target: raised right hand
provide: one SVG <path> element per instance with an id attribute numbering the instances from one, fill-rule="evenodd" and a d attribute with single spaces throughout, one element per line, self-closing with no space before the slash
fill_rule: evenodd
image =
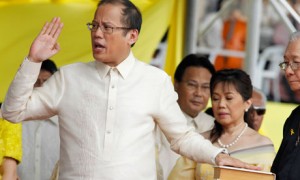
<path id="1" fill-rule="evenodd" d="M 29 60 L 33 62 L 41 62 L 47 59 L 48 59 L 57 53 L 60 49 L 60 47 L 57 41 L 63 27 L 63 23 L 61 22 L 59 17 L 54 17 L 50 23 L 48 21 L 43 27 L 43 28 L 39 34 L 35 39 L 31 45 L 28 57 Z"/>

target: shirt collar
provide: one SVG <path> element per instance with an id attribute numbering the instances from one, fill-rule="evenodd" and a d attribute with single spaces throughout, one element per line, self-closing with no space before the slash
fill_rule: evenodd
<path id="1" fill-rule="evenodd" d="M 56 116 L 52 116 L 54 117 L 49 118 L 49 122 L 55 125 L 56 126 L 60 125 L 58 123 L 58 117 Z"/>
<path id="2" fill-rule="evenodd" d="M 117 67 L 115 67 L 118 71 L 124 80 L 126 78 L 133 67 L 134 66 L 135 58 L 132 52 L 131 50 L 127 58 L 120 63 Z M 104 78 L 108 75 L 109 71 L 112 67 L 109 66 L 99 61 L 96 61 L 96 67 L 101 78 Z"/>
<path id="3" fill-rule="evenodd" d="M 182 111 L 186 119 L 190 122 L 194 120 L 194 118 L 193 118 L 187 114 L 183 111 Z"/>

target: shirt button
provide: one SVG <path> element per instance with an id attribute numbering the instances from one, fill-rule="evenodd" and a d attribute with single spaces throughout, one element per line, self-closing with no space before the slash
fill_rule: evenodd
<path id="1" fill-rule="evenodd" d="M 113 107 L 111 106 L 108 108 L 111 110 L 113 110 Z"/>
<path id="2" fill-rule="evenodd" d="M 112 85 L 112 88 L 115 88 L 115 85 Z"/>
<path id="3" fill-rule="evenodd" d="M 107 133 L 108 134 L 110 134 L 112 132 L 108 130 Z"/>

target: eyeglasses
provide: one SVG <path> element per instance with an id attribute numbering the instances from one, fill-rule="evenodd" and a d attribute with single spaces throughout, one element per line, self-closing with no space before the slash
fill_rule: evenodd
<path id="1" fill-rule="evenodd" d="M 254 110 L 256 111 L 257 115 L 261 116 L 265 114 L 266 110 L 264 107 L 261 107 L 253 106 Z"/>
<path id="2" fill-rule="evenodd" d="M 210 88 L 209 83 L 207 84 L 203 84 L 199 85 L 198 83 L 191 81 L 188 81 L 184 82 L 188 90 L 194 91 L 199 89 L 199 86 L 201 90 L 204 91 L 208 91 Z"/>
<path id="3" fill-rule="evenodd" d="M 93 32 L 97 31 L 98 28 L 100 28 L 103 33 L 112 34 L 115 28 L 117 31 L 117 29 L 121 29 L 125 30 L 125 29 L 129 30 L 133 28 L 121 27 L 112 27 L 105 25 L 101 25 L 97 23 L 93 22 L 92 23 L 88 23 L 86 24 L 89 30 Z"/>
<path id="4" fill-rule="evenodd" d="M 281 62 L 279 65 L 282 70 L 286 70 L 288 67 L 289 65 L 292 70 L 297 70 L 300 66 L 300 62 Z"/>

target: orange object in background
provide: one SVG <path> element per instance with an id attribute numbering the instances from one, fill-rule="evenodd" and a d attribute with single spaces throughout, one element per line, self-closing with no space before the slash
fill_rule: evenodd
<path id="1" fill-rule="evenodd" d="M 229 19 L 224 22 L 223 31 L 223 41 L 224 43 L 223 48 L 229 50 L 245 51 L 243 50 L 245 49 L 247 24 L 244 19 L 232 18 L 230 19 Z M 218 70 L 228 68 L 235 68 L 242 69 L 243 67 L 243 58 L 234 57 L 228 56 L 217 56 L 215 60 L 214 67 L 215 65 L 216 70 Z"/>

